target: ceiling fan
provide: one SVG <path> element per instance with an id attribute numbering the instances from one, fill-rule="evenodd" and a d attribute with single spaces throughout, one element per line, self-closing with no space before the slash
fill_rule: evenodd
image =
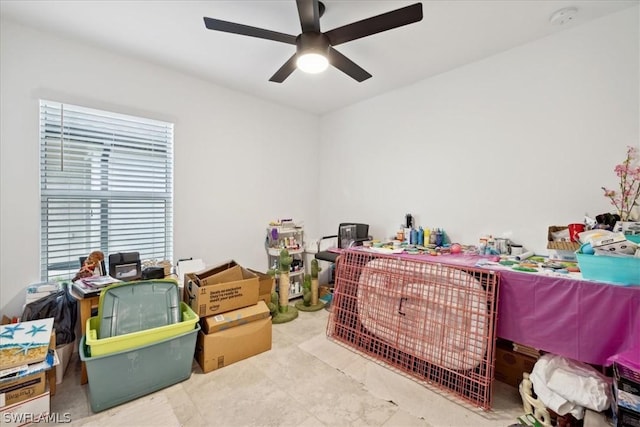
<path id="1" fill-rule="evenodd" d="M 297 67 L 304 71 L 313 73 L 323 71 L 330 64 L 359 82 L 372 77 L 369 73 L 336 50 L 334 46 L 371 35 L 420 21 L 423 17 L 422 4 L 418 3 L 339 27 L 321 33 L 319 21 L 325 10 L 324 4 L 317 0 L 296 0 L 301 25 L 302 33 L 297 36 L 212 18 L 204 17 L 204 22 L 207 29 L 261 38 L 289 44 L 296 45 L 296 52 L 269 80 L 273 82 L 282 83 Z"/>

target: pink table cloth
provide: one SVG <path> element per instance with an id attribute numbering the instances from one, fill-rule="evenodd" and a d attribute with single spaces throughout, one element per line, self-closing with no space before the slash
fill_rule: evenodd
<path id="1" fill-rule="evenodd" d="M 497 335 L 502 338 L 586 363 L 608 365 L 607 359 L 617 354 L 640 347 L 640 286 L 620 286 L 568 277 L 561 277 L 535 273 L 520 272 L 498 265 L 488 265 L 485 267 L 499 272 L 500 276 Z M 483 257 L 464 254 L 435 256 L 400 254 L 401 258 L 468 267 L 473 267 Z"/>

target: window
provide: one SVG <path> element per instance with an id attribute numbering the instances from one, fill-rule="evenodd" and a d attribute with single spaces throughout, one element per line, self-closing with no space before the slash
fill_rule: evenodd
<path id="1" fill-rule="evenodd" d="M 41 244 L 41 280 L 61 279 L 69 280 L 80 267 L 79 258 L 99 249 L 107 256 L 111 253 L 137 251 L 142 259 L 172 260 L 173 232 L 173 124 L 48 101 L 40 101 Z"/>

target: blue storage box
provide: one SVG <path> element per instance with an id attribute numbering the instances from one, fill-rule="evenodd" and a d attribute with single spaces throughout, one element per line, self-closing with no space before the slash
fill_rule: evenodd
<path id="1" fill-rule="evenodd" d="M 581 253 L 584 245 L 576 253 L 579 267 L 583 278 L 590 280 L 601 281 L 623 286 L 636 285 L 640 285 L 640 258 L 629 257 L 600 256 Z"/>
<path id="2" fill-rule="evenodd" d="M 82 337 L 79 348 L 80 359 L 86 364 L 88 379 L 90 404 L 93 412 L 99 412 L 164 388 L 187 379 L 191 376 L 196 340 L 200 326 L 196 323 L 194 328 L 188 332 L 149 344 L 118 352 L 100 356 L 87 356 L 86 336 Z"/>

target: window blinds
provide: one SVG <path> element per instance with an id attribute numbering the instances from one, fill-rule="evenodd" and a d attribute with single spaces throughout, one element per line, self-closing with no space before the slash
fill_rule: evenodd
<path id="1" fill-rule="evenodd" d="M 49 280 L 54 278 L 69 279 L 80 268 L 79 257 L 88 255 L 91 251 L 100 250 L 107 256 L 111 253 L 137 251 L 143 259 L 172 260 L 173 231 L 173 124 L 149 119 L 129 116 L 48 101 L 40 101 L 41 243 L 41 280 Z"/>

